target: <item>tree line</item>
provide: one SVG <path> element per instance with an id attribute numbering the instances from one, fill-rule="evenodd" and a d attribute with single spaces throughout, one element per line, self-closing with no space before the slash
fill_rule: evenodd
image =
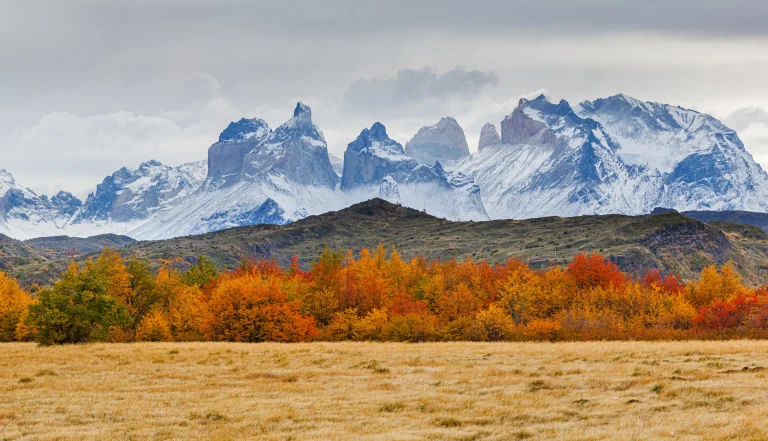
<path id="1" fill-rule="evenodd" d="M 624 273 L 614 264 L 597 254 L 575 256 L 567 266 L 538 270 L 515 258 L 494 266 L 484 261 L 463 260 L 431 261 L 421 256 L 405 261 L 394 247 L 389 250 L 380 245 L 376 250 L 363 249 L 358 255 L 326 248 L 307 270 L 301 268 L 295 256 L 286 269 L 272 261 L 243 261 L 237 269 L 220 272 L 210 260 L 202 257 L 184 273 L 168 262 L 153 271 L 148 261 L 122 257 L 111 248 L 80 265 L 75 262 L 50 286 L 27 292 L 12 278 L 0 271 L 0 341 L 34 341 L 44 345 L 95 342 L 172 341 L 297 342 L 318 340 L 329 341 L 554 341 L 620 339 L 707 339 L 768 337 L 768 286 L 753 288 L 744 285 L 732 264 L 704 268 L 698 280 L 685 282 L 675 275 L 650 271 L 639 279 Z"/>

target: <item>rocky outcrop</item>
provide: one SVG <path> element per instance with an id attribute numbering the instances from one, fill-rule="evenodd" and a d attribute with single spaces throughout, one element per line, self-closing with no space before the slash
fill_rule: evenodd
<path id="1" fill-rule="evenodd" d="M 346 190 L 378 183 L 386 177 L 390 177 L 396 182 L 403 182 L 410 172 L 419 165 L 416 160 L 405 155 L 403 148 L 400 144 L 388 137 L 386 129 L 381 123 L 377 122 L 369 129 L 364 129 L 355 141 L 349 144 L 344 156 L 344 169 L 341 181 L 341 189 Z"/>
<path id="2" fill-rule="evenodd" d="M 499 134 L 496 129 L 495 125 L 491 123 L 486 123 L 482 128 L 480 133 L 478 145 L 478 150 L 481 150 L 487 147 L 497 145 L 502 142 Z"/>
<path id="3" fill-rule="evenodd" d="M 219 141 L 211 146 L 208 151 L 208 172 L 204 187 L 210 189 L 230 185 L 240 176 L 246 154 L 254 148 L 272 132 L 266 122 L 258 118 L 250 119 L 244 118 L 237 122 L 233 122 L 219 135 Z"/>
<path id="4" fill-rule="evenodd" d="M 433 164 L 438 161 L 447 164 L 455 163 L 470 155 L 466 137 L 463 130 L 456 120 L 450 117 L 444 117 L 437 124 L 421 128 L 411 140 L 405 145 L 405 153 L 423 164 Z"/>

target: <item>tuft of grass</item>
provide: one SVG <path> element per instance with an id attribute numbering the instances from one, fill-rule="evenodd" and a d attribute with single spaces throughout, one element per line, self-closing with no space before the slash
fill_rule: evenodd
<path id="1" fill-rule="evenodd" d="M 528 388 L 530 392 L 537 392 L 541 390 L 548 390 L 552 389 L 552 386 L 548 384 L 548 383 L 544 381 L 539 379 L 540 380 L 534 380 L 533 382 L 529 383 Z"/>
<path id="2" fill-rule="evenodd" d="M 23 377 L 18 380 L 19 383 L 25 384 L 33 382 L 35 380 L 31 377 Z"/>
<path id="3" fill-rule="evenodd" d="M 56 376 L 57 374 L 55 371 L 47 369 L 45 369 L 38 371 L 35 375 L 35 377 L 52 376 Z"/>
<path id="4" fill-rule="evenodd" d="M 395 413 L 404 410 L 406 406 L 403 402 L 395 402 L 391 403 L 386 403 L 379 406 L 378 409 L 379 412 L 388 413 Z"/>
<path id="5" fill-rule="evenodd" d="M 213 411 L 215 412 L 209 412 L 205 414 L 204 419 L 208 421 L 213 421 L 213 422 L 225 420 L 228 418 L 221 413 Z"/>
<path id="6" fill-rule="evenodd" d="M 464 422 L 458 419 L 451 417 L 446 418 L 439 418 L 435 420 L 434 424 L 437 426 L 447 428 L 455 428 L 463 426 Z"/>
<path id="7" fill-rule="evenodd" d="M 536 435 L 524 429 L 519 431 L 514 434 L 515 439 L 522 440 L 528 439 L 533 437 Z"/>

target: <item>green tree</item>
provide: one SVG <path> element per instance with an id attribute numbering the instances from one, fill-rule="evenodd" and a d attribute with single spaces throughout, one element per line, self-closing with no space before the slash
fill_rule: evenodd
<path id="1" fill-rule="evenodd" d="M 126 267 L 129 277 L 130 290 L 126 299 L 123 299 L 127 309 L 131 316 L 134 327 L 138 326 L 142 320 L 152 309 L 157 304 L 165 300 L 163 294 L 156 288 L 155 276 L 151 270 L 149 262 L 132 258 L 127 263 Z"/>
<path id="2" fill-rule="evenodd" d="M 35 338 L 38 343 L 45 345 L 73 343 L 81 343 L 107 340 L 110 326 L 128 327 L 131 323 L 131 318 L 122 302 L 117 298 L 110 294 L 110 287 L 113 282 L 96 262 L 88 262 L 83 270 L 79 270 L 76 264 L 72 263 L 61 279 L 52 287 L 41 290 L 38 295 L 38 302 L 31 304 L 29 308 L 29 314 L 26 319 L 27 324 L 36 329 Z"/>
<path id="3" fill-rule="evenodd" d="M 218 276 L 218 270 L 215 264 L 209 259 L 202 254 L 184 275 L 184 283 L 188 285 L 195 285 L 202 287 L 209 283 Z"/>

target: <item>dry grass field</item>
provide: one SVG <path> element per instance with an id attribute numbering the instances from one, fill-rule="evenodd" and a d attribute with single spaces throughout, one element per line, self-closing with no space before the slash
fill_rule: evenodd
<path id="1" fill-rule="evenodd" d="M 444 440 L 587 439 L 768 440 L 768 368 L 768 341 L 734 341 L 730 342 L 668 342 L 524 343 L 373 344 L 360 343 L 266 344 L 190 343 L 146 344 L 101 344 L 45 348 L 29 344 L 0 344 L 0 440 L 71 440 L 94 439 L 143 440 L 185 439 L 324 440 Z"/>

